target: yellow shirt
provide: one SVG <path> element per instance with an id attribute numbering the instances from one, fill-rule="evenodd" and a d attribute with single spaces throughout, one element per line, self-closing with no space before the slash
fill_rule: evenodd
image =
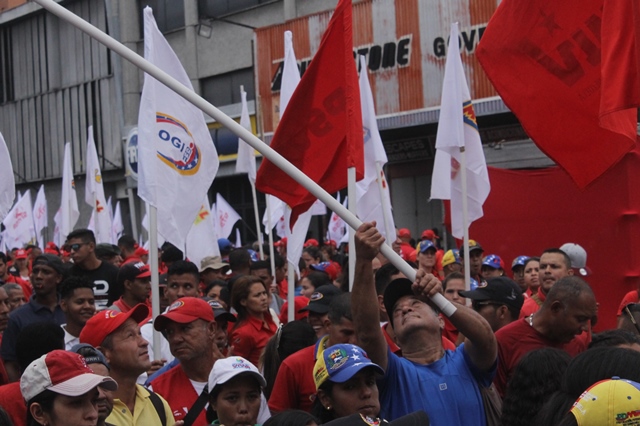
<path id="1" fill-rule="evenodd" d="M 158 414 L 149 396 L 149 392 L 143 386 L 136 384 L 136 396 L 133 415 L 126 405 L 118 399 L 114 399 L 114 403 L 113 410 L 105 422 L 118 426 L 161 426 L 161 422 Z M 171 410 L 167 402 L 160 396 L 165 410 L 167 422 L 167 426 L 173 426 L 175 420 Z"/>

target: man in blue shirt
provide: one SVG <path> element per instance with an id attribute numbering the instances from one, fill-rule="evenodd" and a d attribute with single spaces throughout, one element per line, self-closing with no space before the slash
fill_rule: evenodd
<path id="1" fill-rule="evenodd" d="M 65 315 L 59 305 L 57 286 L 64 280 L 65 267 L 59 257 L 51 254 L 42 254 L 34 259 L 32 266 L 31 281 L 34 292 L 28 303 L 11 312 L 7 328 L 3 334 L 0 352 L 6 368 L 9 379 L 12 383 L 20 378 L 20 370 L 15 351 L 15 347 L 18 335 L 25 326 L 37 322 L 52 322 L 58 325 L 65 324 Z"/>
<path id="2" fill-rule="evenodd" d="M 391 352 L 379 326 L 379 312 L 371 261 L 377 256 L 384 239 L 375 227 L 375 223 L 364 223 L 356 232 L 356 267 L 352 298 L 360 303 L 353 303 L 353 321 L 359 344 L 368 354 L 373 362 L 385 369 L 385 376 L 379 381 L 381 410 L 381 417 L 392 420 L 418 410 L 425 410 L 434 426 L 463 425 L 486 426 L 484 407 L 480 390 L 489 386 L 495 373 L 497 362 L 497 344 L 490 326 L 480 315 L 463 305 L 454 304 L 457 309 L 449 319 L 467 339 L 454 351 L 444 351 L 441 341 L 442 321 L 431 305 L 430 296 L 442 291 L 441 283 L 436 277 L 423 271 L 417 271 L 415 283 L 403 277 L 392 281 L 385 291 L 383 300 L 403 355 L 403 359 Z"/>

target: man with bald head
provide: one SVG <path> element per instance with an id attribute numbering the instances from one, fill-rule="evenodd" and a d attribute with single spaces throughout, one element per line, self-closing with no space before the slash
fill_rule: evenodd
<path id="1" fill-rule="evenodd" d="M 538 311 L 531 315 L 513 322 L 503 327 L 495 333 L 498 343 L 499 360 L 497 373 L 494 383 L 499 393 L 503 396 L 508 381 L 513 370 L 524 355 L 533 350 L 545 347 L 559 348 L 574 356 L 586 350 L 591 339 L 590 328 L 592 319 L 597 316 L 597 304 L 593 291 L 585 281 L 575 276 L 567 276 L 557 281 L 548 292 L 544 302 Z"/>

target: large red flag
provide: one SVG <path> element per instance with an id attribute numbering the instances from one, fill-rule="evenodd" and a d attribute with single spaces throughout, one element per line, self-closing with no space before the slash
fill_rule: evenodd
<path id="1" fill-rule="evenodd" d="M 477 50 L 478 59 L 507 106 L 514 112 L 535 144 L 567 172 L 580 188 L 584 188 L 614 164 L 636 144 L 636 108 L 640 102 L 640 94 L 629 90 L 638 85 L 637 60 L 635 45 L 618 50 L 624 38 L 634 38 L 638 28 L 633 26 L 634 17 L 633 13 L 621 13 L 621 9 L 632 10 L 634 0 L 611 0 L 628 5 L 612 8 L 603 15 L 604 0 L 533 0 L 529 1 L 503 0 L 490 21 Z M 618 37 L 612 32 L 622 25 L 629 30 Z M 629 72 L 617 72 L 628 66 L 632 67 Z M 614 52 L 625 52 L 623 58 Z"/>
<path id="2" fill-rule="evenodd" d="M 294 92 L 276 131 L 270 146 L 331 194 L 347 187 L 347 168 L 355 167 L 358 180 L 363 178 L 363 132 L 358 79 L 352 48 L 352 11 L 351 0 L 340 0 L 324 34 L 318 50 Z M 292 209 L 291 224 L 315 202 L 316 198 L 303 187 L 272 163 L 265 157 L 257 174 L 256 187 L 261 192 L 274 195 L 288 204 Z"/>

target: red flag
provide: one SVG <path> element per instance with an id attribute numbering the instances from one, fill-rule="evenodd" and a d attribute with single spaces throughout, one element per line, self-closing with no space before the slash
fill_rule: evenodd
<path id="1" fill-rule="evenodd" d="M 628 113 L 622 112 L 623 108 L 635 108 L 638 104 L 638 95 L 626 96 L 627 87 L 637 87 L 637 73 L 617 74 L 611 81 L 603 70 L 613 70 L 609 65 L 601 66 L 601 58 L 614 61 L 612 67 L 631 63 L 635 58 L 621 58 L 602 52 L 611 48 L 609 36 L 604 36 L 609 30 L 627 20 L 633 25 L 633 14 L 606 16 L 608 22 L 603 22 L 603 0 L 537 0 L 527 1 L 503 0 L 490 21 L 477 50 L 478 59 L 503 100 L 516 115 L 536 145 L 566 171 L 580 188 L 584 188 L 619 160 L 636 144 L 635 118 L 632 131 Z M 606 129 L 600 126 L 601 103 L 606 107 L 602 122 Z M 619 110 L 621 119 L 605 113 Z M 613 2 L 629 2 L 628 9 L 634 0 L 613 0 Z M 623 37 L 631 37 L 630 33 L 623 33 Z"/>
<path id="2" fill-rule="evenodd" d="M 337 192 L 347 186 L 347 168 L 355 166 L 357 179 L 362 179 L 364 171 L 363 158 L 363 132 L 358 79 L 352 48 L 352 11 L 351 0 L 340 0 L 324 34 L 318 50 L 292 96 L 271 142 L 271 147 L 297 167 L 329 193 Z M 310 208 L 317 198 L 272 163 L 265 157 L 257 174 L 256 187 L 261 192 L 274 195 L 292 207 L 291 226 L 295 223 L 297 216 Z"/>

